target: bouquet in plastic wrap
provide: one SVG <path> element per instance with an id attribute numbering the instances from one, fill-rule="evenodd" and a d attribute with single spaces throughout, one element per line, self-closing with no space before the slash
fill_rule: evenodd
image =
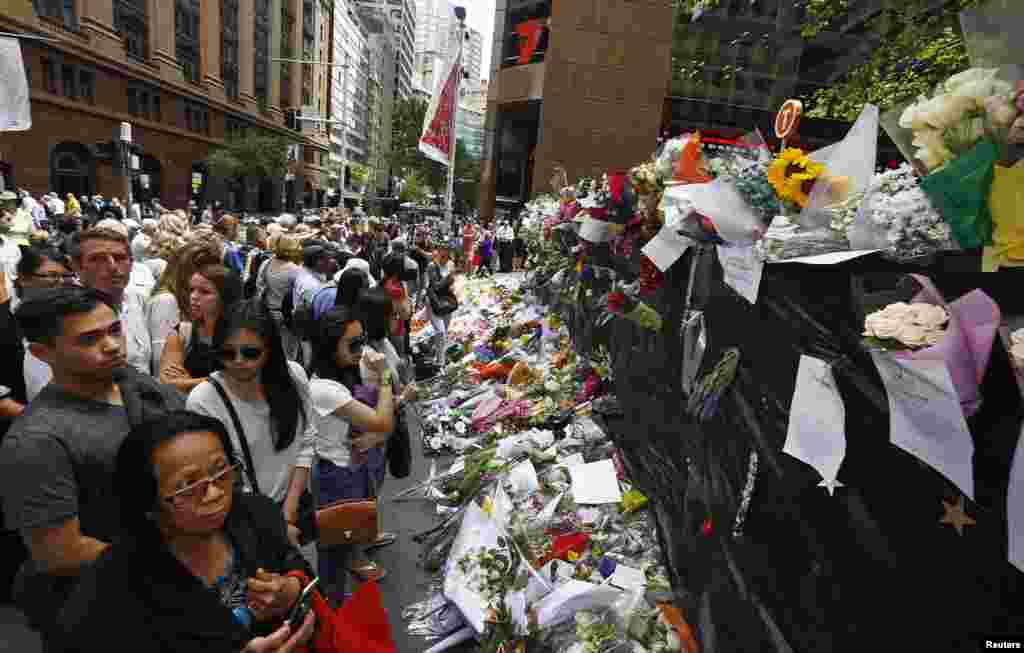
<path id="1" fill-rule="evenodd" d="M 853 250 L 882 249 L 898 260 L 910 260 L 939 251 L 957 249 L 950 227 L 932 205 L 930 200 L 920 187 L 919 181 L 910 165 L 904 164 L 898 168 L 876 175 L 865 197 L 857 211 L 855 221 L 846 232 Z"/>
<path id="2" fill-rule="evenodd" d="M 658 332 L 662 327 L 662 319 L 658 311 L 637 298 L 637 292 L 638 288 L 634 285 L 619 285 L 613 287 L 603 298 L 606 308 L 598 322 L 604 324 L 616 317 L 622 317 L 650 330 Z"/>

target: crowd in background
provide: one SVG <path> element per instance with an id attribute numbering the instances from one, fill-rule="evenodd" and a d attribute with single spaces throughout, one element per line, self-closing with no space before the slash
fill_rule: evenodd
<path id="1" fill-rule="evenodd" d="M 0 371 L 0 494 L 3 498 L 5 585 L 49 651 L 96 650 L 114 631 L 130 650 L 290 651 L 311 635 L 308 626 L 269 628 L 294 602 L 307 564 L 297 547 L 316 540 L 311 507 L 335 501 L 376 496 L 385 478 L 387 446 L 417 395 L 410 339 L 412 316 L 422 307 L 434 328 L 433 367 L 444 369 L 449 317 L 431 297 L 450 291 L 456 268 L 451 245 L 465 273 L 522 270 L 524 248 L 511 223 L 491 228 L 469 224 L 459 233 L 336 208 L 263 219 L 232 215 L 217 206 L 189 211 L 104 199 L 0 194 L 0 343 L 6 364 Z M 395 535 L 384 531 L 372 546 L 318 547 L 318 574 L 332 605 L 342 604 L 351 589 L 349 578 L 382 580 L 388 572 L 371 560 L 372 549 L 393 543 Z"/>

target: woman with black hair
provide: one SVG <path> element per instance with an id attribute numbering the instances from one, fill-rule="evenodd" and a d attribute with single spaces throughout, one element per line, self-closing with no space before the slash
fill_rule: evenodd
<path id="1" fill-rule="evenodd" d="M 336 308 L 326 313 L 319 322 L 320 336 L 317 343 L 315 376 L 310 383 L 311 403 L 318 420 L 316 437 L 317 469 L 317 505 L 326 505 L 341 499 L 363 499 L 373 496 L 383 479 L 385 463 L 382 447 L 394 427 L 393 373 L 384 355 L 364 349 L 367 339 L 357 313 L 347 308 Z M 337 602 L 342 598 L 346 583 L 342 571 L 346 568 L 361 579 L 382 579 L 386 573 L 383 568 L 370 561 L 361 546 L 322 548 L 318 550 L 321 580 L 330 597 Z M 380 380 L 380 389 L 364 385 L 360 364 L 372 375 Z"/>
<path id="2" fill-rule="evenodd" d="M 314 455 L 313 446 L 316 428 L 308 402 L 308 379 L 301 365 L 286 358 L 276 322 L 261 300 L 252 299 L 235 304 L 223 318 L 223 328 L 213 341 L 224 370 L 215 372 L 190 393 L 186 405 L 190 410 L 216 418 L 229 430 L 238 450 L 244 454 L 246 469 L 246 485 L 250 490 L 264 494 L 279 504 L 289 524 L 289 534 L 298 545 L 300 536 L 310 540 L 315 536 L 313 523 L 300 523 L 299 518 L 311 516 L 311 512 L 300 510 L 300 503 L 306 500 L 311 511 L 312 497 L 306 491 Z"/>
<path id="3" fill-rule="evenodd" d="M 137 426 L 122 443 L 117 454 L 112 484 L 120 503 L 122 534 L 85 572 L 60 614 L 56 650 L 62 653 L 89 652 L 114 648 L 143 652 L 202 651 L 222 653 L 295 652 L 311 638 L 315 626 L 312 610 L 296 632 L 281 623 L 299 598 L 306 578 L 313 572 L 287 538 L 285 522 L 269 499 L 240 491 L 240 466 L 226 428 L 217 420 L 185 411 L 176 411 Z"/>
<path id="4" fill-rule="evenodd" d="M 323 314 L 336 307 L 353 308 L 357 305 L 360 294 L 370 287 L 368 273 L 356 268 L 349 268 L 342 271 L 335 286 L 325 288 L 314 296 L 313 305 L 313 318 L 318 321 Z"/>
<path id="5" fill-rule="evenodd" d="M 243 287 L 240 275 L 220 263 L 205 265 L 196 270 L 188 281 L 189 286 L 187 311 L 182 307 L 182 315 L 187 315 L 190 321 L 182 321 L 167 338 L 161 358 L 159 379 L 186 394 L 202 383 L 215 371 L 222 367 L 214 342 L 223 337 L 223 317 L 231 307 L 243 298 Z"/>

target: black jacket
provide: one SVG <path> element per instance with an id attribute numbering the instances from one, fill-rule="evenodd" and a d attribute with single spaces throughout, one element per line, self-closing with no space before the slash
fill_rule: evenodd
<path id="1" fill-rule="evenodd" d="M 57 651 L 64 653 L 84 653 L 112 649 L 136 652 L 170 652 L 239 653 L 253 636 L 268 634 L 274 627 L 268 624 L 256 624 L 253 632 L 246 630 L 220 602 L 215 591 L 208 588 L 164 548 L 152 540 L 148 538 L 131 537 L 120 540 L 103 554 L 84 574 L 58 617 Z M 251 578 L 259 568 L 282 574 L 292 570 L 301 570 L 311 579 L 314 575 L 300 553 L 287 538 L 286 524 L 279 508 L 267 497 L 237 493 L 224 528 L 236 546 L 245 575 Z"/>

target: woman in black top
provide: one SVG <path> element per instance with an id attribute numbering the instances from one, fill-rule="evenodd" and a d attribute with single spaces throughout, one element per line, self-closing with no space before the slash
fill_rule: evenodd
<path id="1" fill-rule="evenodd" d="M 314 576 L 299 551 L 288 541 L 284 516 L 268 497 L 239 492 L 239 467 L 228 432 L 218 420 L 185 411 L 177 411 L 138 426 L 125 440 L 118 451 L 113 486 L 120 501 L 123 533 L 84 574 L 60 614 L 56 650 L 65 653 L 107 650 L 113 645 L 120 650 L 139 652 L 200 651 L 218 653 L 295 650 L 311 637 L 315 619 L 312 610 L 294 635 L 283 622 L 299 597 L 306 579 Z"/>

